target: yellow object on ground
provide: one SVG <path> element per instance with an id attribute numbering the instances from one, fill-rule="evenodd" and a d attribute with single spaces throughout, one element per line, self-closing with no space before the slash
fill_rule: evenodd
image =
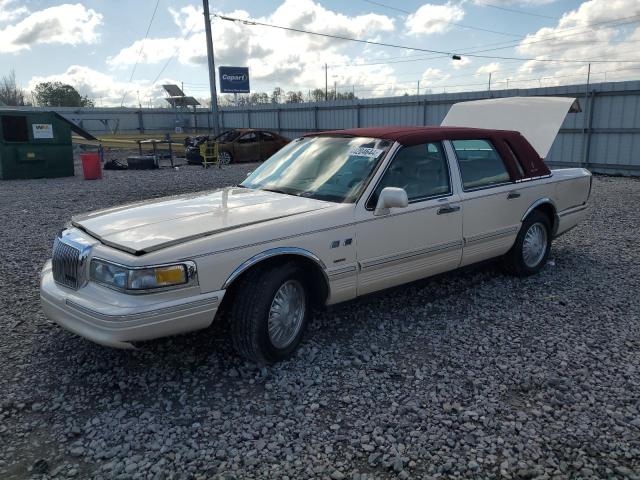
<path id="1" fill-rule="evenodd" d="M 203 159 L 203 167 L 207 169 L 210 164 L 217 165 L 220 169 L 220 164 L 218 154 L 218 143 L 208 141 L 200 145 L 200 154 Z"/>

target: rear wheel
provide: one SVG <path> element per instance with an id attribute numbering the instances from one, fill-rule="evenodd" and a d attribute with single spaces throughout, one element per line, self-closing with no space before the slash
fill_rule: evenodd
<path id="1" fill-rule="evenodd" d="M 239 353 L 246 358 L 257 363 L 271 363 L 285 359 L 295 352 L 302 339 L 308 320 L 310 308 L 310 295 L 302 270 L 294 263 L 288 263 L 267 269 L 260 269 L 250 272 L 241 280 L 235 293 L 231 314 L 231 328 L 234 345 Z"/>
<path id="2" fill-rule="evenodd" d="M 543 268 L 547 261 L 551 247 L 551 224 L 549 218 L 543 213 L 539 211 L 534 211 L 525 219 L 512 248 L 505 257 L 505 262 L 508 269 L 513 273 L 519 276 L 527 276 L 538 272 Z"/>
<path id="3" fill-rule="evenodd" d="M 232 156 L 229 152 L 225 151 L 223 151 L 218 153 L 219 163 L 222 165 L 227 165 L 231 163 L 232 161 Z"/>

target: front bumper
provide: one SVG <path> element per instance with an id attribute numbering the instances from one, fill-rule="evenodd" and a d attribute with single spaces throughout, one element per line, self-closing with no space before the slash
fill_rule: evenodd
<path id="1" fill-rule="evenodd" d="M 118 348 L 134 348 L 131 342 L 148 340 L 206 328 L 212 323 L 225 292 L 221 290 L 204 294 L 196 293 L 187 297 L 173 298 L 169 295 L 129 295 L 113 291 L 91 284 L 77 291 L 60 286 L 54 282 L 50 262 L 46 263 L 41 275 L 40 293 L 42 307 L 47 317 L 66 329 L 101 345 Z"/>

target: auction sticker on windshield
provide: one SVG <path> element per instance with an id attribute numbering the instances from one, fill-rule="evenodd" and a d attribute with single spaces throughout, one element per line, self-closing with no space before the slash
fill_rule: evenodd
<path id="1" fill-rule="evenodd" d="M 383 153 L 382 149 L 363 147 L 360 147 L 353 149 L 349 152 L 349 156 L 358 156 L 372 158 L 377 158 Z"/>

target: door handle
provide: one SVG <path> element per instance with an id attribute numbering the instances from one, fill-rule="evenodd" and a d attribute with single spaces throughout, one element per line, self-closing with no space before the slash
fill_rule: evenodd
<path id="1" fill-rule="evenodd" d="M 457 211 L 461 210 L 459 205 L 450 205 L 448 204 L 438 209 L 437 214 L 439 215 L 457 212 Z"/>
<path id="2" fill-rule="evenodd" d="M 507 197 L 508 200 L 518 198 L 522 195 L 518 192 L 510 192 Z"/>

